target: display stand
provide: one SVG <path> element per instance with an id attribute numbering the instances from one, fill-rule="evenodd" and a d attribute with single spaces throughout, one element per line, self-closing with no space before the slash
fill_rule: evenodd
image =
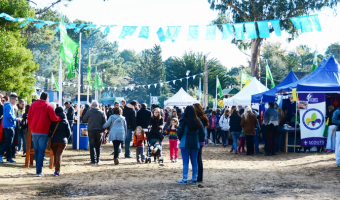
<path id="1" fill-rule="evenodd" d="M 27 139 L 27 146 L 25 162 L 25 167 L 28 168 L 29 168 L 30 165 L 33 165 L 34 155 L 35 152 L 34 149 L 31 149 L 32 134 L 30 128 L 28 128 Z M 45 155 L 49 155 L 50 157 L 49 165 L 49 169 L 51 169 L 53 168 L 54 156 L 52 150 L 45 150 Z"/>
<path id="2" fill-rule="evenodd" d="M 292 129 L 285 129 L 286 131 L 285 145 L 286 153 L 288 152 L 288 147 L 294 147 L 294 154 L 295 152 L 295 147 L 301 147 L 301 145 L 296 145 L 296 133 L 299 132 L 300 132 L 300 130 Z M 289 132 L 294 132 L 295 134 L 294 141 L 294 145 L 290 145 L 288 144 L 288 140 Z M 304 147 L 301 148 L 304 150 Z"/>

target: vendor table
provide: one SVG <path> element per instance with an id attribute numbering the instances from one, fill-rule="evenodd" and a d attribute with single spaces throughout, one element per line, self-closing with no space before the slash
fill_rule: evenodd
<path id="1" fill-rule="evenodd" d="M 285 144 L 286 154 L 288 151 L 288 147 L 301 147 L 300 143 L 299 145 L 297 145 L 295 144 L 296 142 L 296 137 L 295 139 L 294 145 L 290 145 L 288 144 L 288 140 L 289 132 L 291 132 L 295 133 L 295 129 L 294 128 L 290 129 L 289 128 L 285 128 L 286 132 Z M 297 129 L 296 132 L 300 132 L 300 129 Z M 294 148 L 294 152 L 295 154 L 295 150 Z M 304 150 L 303 146 L 302 149 Z"/>

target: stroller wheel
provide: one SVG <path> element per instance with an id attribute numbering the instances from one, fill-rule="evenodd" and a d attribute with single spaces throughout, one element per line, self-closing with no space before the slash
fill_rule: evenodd
<path id="1" fill-rule="evenodd" d="M 163 158 L 160 158 L 159 161 L 159 163 L 164 163 L 164 162 Z"/>

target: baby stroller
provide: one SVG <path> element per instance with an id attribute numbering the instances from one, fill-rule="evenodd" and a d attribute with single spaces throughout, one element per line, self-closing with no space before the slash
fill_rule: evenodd
<path id="1" fill-rule="evenodd" d="M 154 161 L 158 160 L 158 163 L 164 163 L 164 161 L 161 155 L 162 147 L 162 138 L 160 138 L 161 140 L 153 138 L 150 139 L 150 130 L 148 130 L 148 132 L 147 137 L 148 135 L 147 144 L 147 157 L 145 163 L 151 163 L 151 157 L 154 157 Z M 160 134 L 162 134 L 161 132 Z"/>

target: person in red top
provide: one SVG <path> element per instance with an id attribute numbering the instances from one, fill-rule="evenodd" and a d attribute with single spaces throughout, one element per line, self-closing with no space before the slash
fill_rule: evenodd
<path id="1" fill-rule="evenodd" d="M 143 163 L 145 161 L 144 150 L 144 141 L 147 140 L 145 133 L 141 126 L 138 126 L 135 131 L 134 133 L 133 140 L 134 145 L 136 148 L 136 153 L 137 163 L 141 163 L 140 158 L 140 156 Z"/>
<path id="2" fill-rule="evenodd" d="M 217 130 L 215 130 L 217 126 L 218 120 L 216 116 L 216 111 L 212 111 L 211 115 L 208 117 L 209 121 L 209 125 L 207 129 L 208 136 L 207 134 L 208 141 L 210 138 L 210 133 L 212 133 L 213 138 L 213 142 L 215 146 L 218 146 L 217 142 L 216 131 Z"/>
<path id="3" fill-rule="evenodd" d="M 43 163 L 44 159 L 45 151 L 47 145 L 48 139 L 49 130 L 50 130 L 51 121 L 57 122 L 63 119 L 56 115 L 54 111 L 52 106 L 48 102 L 48 93 L 42 92 L 40 96 L 40 100 L 33 103 L 30 108 L 28 113 L 27 120 L 28 125 L 31 130 L 32 134 L 32 138 L 35 151 L 36 167 L 36 176 L 39 177 L 45 176 L 42 172 Z"/>

